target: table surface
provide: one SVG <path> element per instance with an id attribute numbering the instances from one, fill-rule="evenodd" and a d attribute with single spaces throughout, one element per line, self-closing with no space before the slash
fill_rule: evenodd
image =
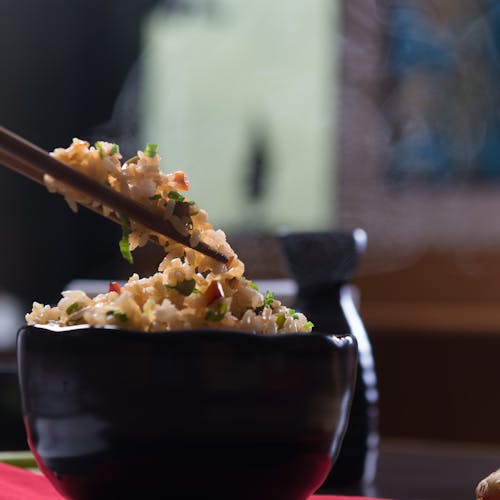
<path id="1" fill-rule="evenodd" d="M 403 440 L 383 440 L 380 446 L 377 474 L 374 484 L 353 488 L 344 488 L 333 491 L 324 491 L 324 493 L 348 494 L 407 500 L 474 500 L 475 487 L 481 479 L 500 467 L 500 447 L 490 447 L 483 445 Z"/>
<path id="2" fill-rule="evenodd" d="M 483 477 L 500 467 L 500 447 L 491 447 L 467 444 L 459 444 L 419 441 L 383 440 L 380 447 L 377 476 L 374 484 L 355 487 L 336 488 L 335 490 L 319 490 L 321 494 L 355 495 L 403 500 L 475 500 L 474 490 L 477 484 Z M 27 452 L 0 452 L 0 461 L 26 468 L 36 465 L 31 454 Z"/>

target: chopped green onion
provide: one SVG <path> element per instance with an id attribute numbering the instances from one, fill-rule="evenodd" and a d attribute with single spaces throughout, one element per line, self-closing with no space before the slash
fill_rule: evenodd
<path id="1" fill-rule="evenodd" d="M 217 322 L 222 320 L 224 317 L 227 311 L 227 304 L 225 303 L 220 303 L 215 309 L 211 309 L 206 312 L 205 319 L 209 321 Z"/>
<path id="2" fill-rule="evenodd" d="M 182 294 L 184 296 L 188 296 L 192 293 L 195 288 L 196 283 L 195 279 L 191 279 L 189 280 L 185 280 L 177 284 L 176 288 L 178 292 Z"/>
<path id="3" fill-rule="evenodd" d="M 314 326 L 313 322 L 309 322 L 311 321 L 307 322 L 303 325 L 305 329 L 306 328 L 313 328 Z"/>
<path id="4" fill-rule="evenodd" d="M 103 145 L 102 141 L 97 141 L 95 144 L 95 148 L 96 148 L 98 152 L 100 157 L 103 158 L 103 153 L 104 155 L 103 149 Z"/>
<path id="5" fill-rule="evenodd" d="M 98 140 L 95 144 L 95 148 L 96 148 L 99 154 L 100 158 L 104 158 L 104 153 L 103 142 Z M 120 152 L 119 149 L 119 145 L 115 143 L 113 143 L 110 150 L 109 155 L 111 156 Z"/>
<path id="6" fill-rule="evenodd" d="M 292 319 L 296 320 L 299 319 L 299 315 L 297 313 L 293 313 L 295 314 L 292 314 Z"/>
<path id="7" fill-rule="evenodd" d="M 181 282 L 174 286 L 166 284 L 164 286 L 168 289 L 174 289 L 179 293 L 184 296 L 188 296 L 195 292 L 199 292 L 200 291 L 195 288 L 196 283 L 195 279 L 191 279 L 189 280 L 185 280 Z"/>
<path id="8" fill-rule="evenodd" d="M 129 226 L 127 218 L 120 213 L 120 218 L 122 230 L 122 237 L 119 243 L 119 246 L 122 257 L 130 264 L 134 263 L 133 262 L 133 258 L 130 250 L 129 235 Z"/>
<path id="9" fill-rule="evenodd" d="M 258 291 L 259 289 L 258 285 L 253 282 L 248 280 L 248 286 L 254 290 Z"/>
<path id="10" fill-rule="evenodd" d="M 145 155 L 150 157 L 153 158 L 155 157 L 158 152 L 159 148 L 159 146 L 160 145 L 156 144 L 147 143 L 144 152 Z"/>
<path id="11" fill-rule="evenodd" d="M 285 314 L 281 313 L 280 313 L 276 315 L 276 322 L 278 329 L 279 329 L 283 328 L 285 321 Z"/>
<path id="12" fill-rule="evenodd" d="M 182 202 L 185 200 L 185 199 L 186 198 L 176 191 L 170 191 L 167 196 L 171 199 L 175 201 Z"/>
<path id="13" fill-rule="evenodd" d="M 70 315 L 78 309 L 80 304 L 77 302 L 73 303 L 66 309 L 66 314 L 69 315 Z"/>
<path id="14" fill-rule="evenodd" d="M 128 320 L 128 316 L 124 313 L 120 311 L 116 311 L 115 313 L 114 311 L 114 317 L 119 320 L 123 322 L 129 321 Z"/>
<path id="15" fill-rule="evenodd" d="M 273 292 L 267 291 L 266 290 L 264 297 L 264 307 L 270 307 L 272 304 L 274 300 L 274 296 Z"/>
<path id="16" fill-rule="evenodd" d="M 162 198 L 162 195 L 159 193 L 158 193 L 154 195 L 149 197 L 150 200 L 158 200 Z"/>
<path id="17" fill-rule="evenodd" d="M 129 321 L 128 320 L 128 316 L 124 313 L 120 311 L 110 310 L 106 312 L 107 317 L 108 316 L 112 316 L 117 319 L 123 322 Z"/>

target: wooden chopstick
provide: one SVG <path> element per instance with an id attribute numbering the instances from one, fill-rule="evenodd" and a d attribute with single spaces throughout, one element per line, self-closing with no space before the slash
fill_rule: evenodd
<path id="1" fill-rule="evenodd" d="M 11 168 L 17 172 L 21 172 L 24 176 L 41 185 L 47 187 L 45 183 L 41 172 L 33 168 L 30 164 L 26 164 L 21 160 L 5 151 L 4 151 L 0 145 L 0 160 L 6 165 L 11 165 Z M 121 221 L 117 214 L 113 211 L 106 214 L 97 207 L 93 206 L 82 201 L 79 201 L 78 204 L 82 205 L 98 214 L 107 218 L 116 223 L 121 224 Z M 158 242 L 155 238 L 153 242 Z"/>
<path id="2" fill-rule="evenodd" d="M 201 241 L 195 246 L 191 246 L 189 235 L 180 234 L 169 221 L 163 219 L 145 206 L 140 204 L 107 186 L 99 183 L 77 170 L 70 167 L 52 156 L 42 149 L 0 125 L 0 163 L 38 183 L 44 184 L 44 175 L 48 174 L 56 180 L 65 184 L 75 189 L 110 208 L 117 214 L 121 214 L 160 234 L 224 263 L 228 262 L 228 257 Z M 114 221 L 119 222 L 118 217 L 111 217 Z M 96 211 L 102 215 L 101 211 Z"/>

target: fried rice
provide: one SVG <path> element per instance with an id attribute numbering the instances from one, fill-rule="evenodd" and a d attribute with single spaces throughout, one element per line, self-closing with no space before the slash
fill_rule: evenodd
<path id="1" fill-rule="evenodd" d="M 244 277 L 244 265 L 230 246 L 223 231 L 214 229 L 208 218 L 207 213 L 186 196 L 190 184 L 184 171 L 162 174 L 157 146 L 148 144 L 144 151 L 138 151 L 136 156 L 122 163 L 122 157 L 116 144 L 100 141 L 93 146 L 86 142 L 75 138 L 68 148 L 58 148 L 51 154 L 57 159 L 141 203 L 171 222 L 180 233 L 189 237 L 193 247 L 201 240 L 229 258 L 228 263 L 224 264 L 154 232 L 132 220 L 121 219 L 124 233 L 120 246 L 125 258 L 131 260 L 131 251 L 153 239 L 165 248 L 165 256 L 153 276 L 141 278 L 134 273 L 125 284 L 110 283 L 109 292 L 90 297 L 81 290 L 64 290 L 56 307 L 34 302 L 32 311 L 26 315 L 27 324 L 50 324 L 56 327 L 84 324 L 95 326 L 110 325 L 132 330 L 151 332 L 206 328 L 215 329 L 232 329 L 258 333 L 277 333 L 310 332 L 313 326 L 303 314 L 285 306 L 269 291 L 262 293 L 255 284 Z M 44 180 L 49 190 L 63 195 L 71 208 L 76 211 L 79 203 L 91 206 L 105 215 L 111 215 L 111 209 L 60 183 L 46 174 Z"/>

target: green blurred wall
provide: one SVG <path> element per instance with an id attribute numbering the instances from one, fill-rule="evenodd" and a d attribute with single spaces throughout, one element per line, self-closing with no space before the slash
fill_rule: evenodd
<path id="1" fill-rule="evenodd" d="M 338 44 L 339 4 L 328 0 L 255 0 L 251 2 L 220 0 L 212 3 L 210 12 L 203 10 L 171 14 L 159 8 L 152 12 L 144 26 L 144 58 L 141 76 L 141 133 L 143 141 L 160 143 L 165 170 L 184 169 L 192 182 L 191 197 L 207 210 L 214 224 L 229 230 L 248 228 L 271 230 L 281 227 L 289 229 L 322 229 L 332 225 L 335 217 L 336 132 L 339 48 Z M 265 154 L 266 161 L 262 177 L 263 185 L 256 197 L 249 196 L 249 185 L 256 149 Z"/>

